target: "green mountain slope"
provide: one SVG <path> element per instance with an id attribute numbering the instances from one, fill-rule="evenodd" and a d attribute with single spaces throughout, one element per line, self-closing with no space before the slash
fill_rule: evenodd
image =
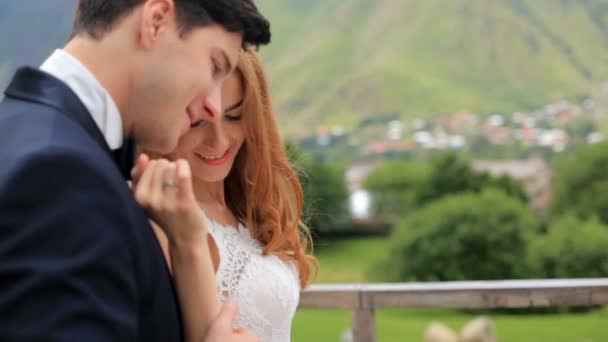
<path id="1" fill-rule="evenodd" d="M 321 123 L 353 123 L 364 117 L 395 111 L 406 117 L 424 116 L 433 113 L 461 110 L 490 111 L 506 111 L 524 109 L 567 97 L 588 94 L 591 85 L 608 79 L 608 1 L 528 0 L 427 0 L 423 1 L 407 0 L 345 0 L 313 3 L 316 10 L 308 9 L 297 22 L 285 18 L 289 30 L 274 29 L 275 45 L 266 51 L 267 62 L 280 112 L 290 120 L 282 120 L 290 132 Z M 272 10 L 281 0 L 267 0 L 261 5 L 278 17 Z"/>
<path id="2" fill-rule="evenodd" d="M 464 110 L 485 112 L 527 109 L 555 100 L 587 95 L 592 86 L 608 81 L 608 0 L 343 0 L 258 0 L 259 5 L 273 22 L 273 44 L 263 50 L 283 130 L 289 134 L 298 134 L 305 126 L 309 131 L 322 124 L 355 124 L 364 118 L 385 113 L 398 113 L 405 118 L 422 117 L 437 113 Z M 15 66 L 22 63 L 39 63 L 54 47 L 62 44 L 68 34 L 75 0 L 34 1 L 30 0 L 1 0 L 0 5 L 0 21 L 4 30 L 0 37 L 0 85 L 4 85 Z"/>

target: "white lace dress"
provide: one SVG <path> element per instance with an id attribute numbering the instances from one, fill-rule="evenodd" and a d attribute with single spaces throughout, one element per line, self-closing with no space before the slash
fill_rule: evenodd
<path id="1" fill-rule="evenodd" d="M 214 238 L 221 258 L 216 275 L 221 301 L 229 299 L 235 300 L 239 306 L 239 312 L 234 326 L 247 328 L 253 332 L 264 342 L 290 342 L 291 325 L 299 302 L 300 290 L 298 274 L 294 264 L 285 262 L 276 256 L 262 256 L 262 245 L 251 237 L 247 228 L 242 225 L 238 227 L 224 225 L 207 218 L 210 235 Z"/>

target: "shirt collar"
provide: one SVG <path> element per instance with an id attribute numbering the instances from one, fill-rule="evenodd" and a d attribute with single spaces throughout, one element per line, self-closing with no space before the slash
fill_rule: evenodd
<path id="1" fill-rule="evenodd" d="M 123 125 L 120 113 L 114 101 L 108 92 L 88 69 L 76 58 L 64 50 L 58 49 L 41 65 L 40 69 L 56 77 L 68 85 L 81 101 L 87 109 L 98 127 L 104 136 L 111 150 L 115 150 L 121 147 L 123 143 Z"/>

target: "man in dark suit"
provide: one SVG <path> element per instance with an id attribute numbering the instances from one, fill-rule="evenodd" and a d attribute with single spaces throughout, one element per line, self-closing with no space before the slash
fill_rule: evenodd
<path id="1" fill-rule="evenodd" d="M 117 166 L 115 161 L 125 141 L 133 137 L 143 149 L 165 153 L 174 149 L 181 134 L 198 120 L 219 120 L 221 104 L 220 91 L 222 82 L 235 68 L 241 46 L 267 44 L 270 38 L 269 25 L 250 0 L 80 0 L 74 26 L 74 34 L 64 49 L 57 50 L 39 69 L 23 68 L 17 71 L 0 106 L 0 341 L 181 341 L 183 336 L 177 299 L 167 267 L 144 212 L 135 202 L 123 175 L 129 173 L 130 165 Z M 211 330 L 210 341 L 242 340 L 229 326 L 231 310 L 225 310 Z M 132 154 L 118 159 L 129 162 Z"/>

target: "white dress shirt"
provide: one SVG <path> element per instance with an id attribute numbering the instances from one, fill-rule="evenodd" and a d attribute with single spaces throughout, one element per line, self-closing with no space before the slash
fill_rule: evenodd
<path id="1" fill-rule="evenodd" d="M 108 92 L 88 69 L 76 58 L 64 50 L 58 49 L 41 65 L 40 69 L 54 76 L 67 84 L 78 97 L 87 109 L 105 138 L 110 149 L 115 150 L 121 147 L 123 143 L 123 125 L 120 113 L 114 101 Z"/>

